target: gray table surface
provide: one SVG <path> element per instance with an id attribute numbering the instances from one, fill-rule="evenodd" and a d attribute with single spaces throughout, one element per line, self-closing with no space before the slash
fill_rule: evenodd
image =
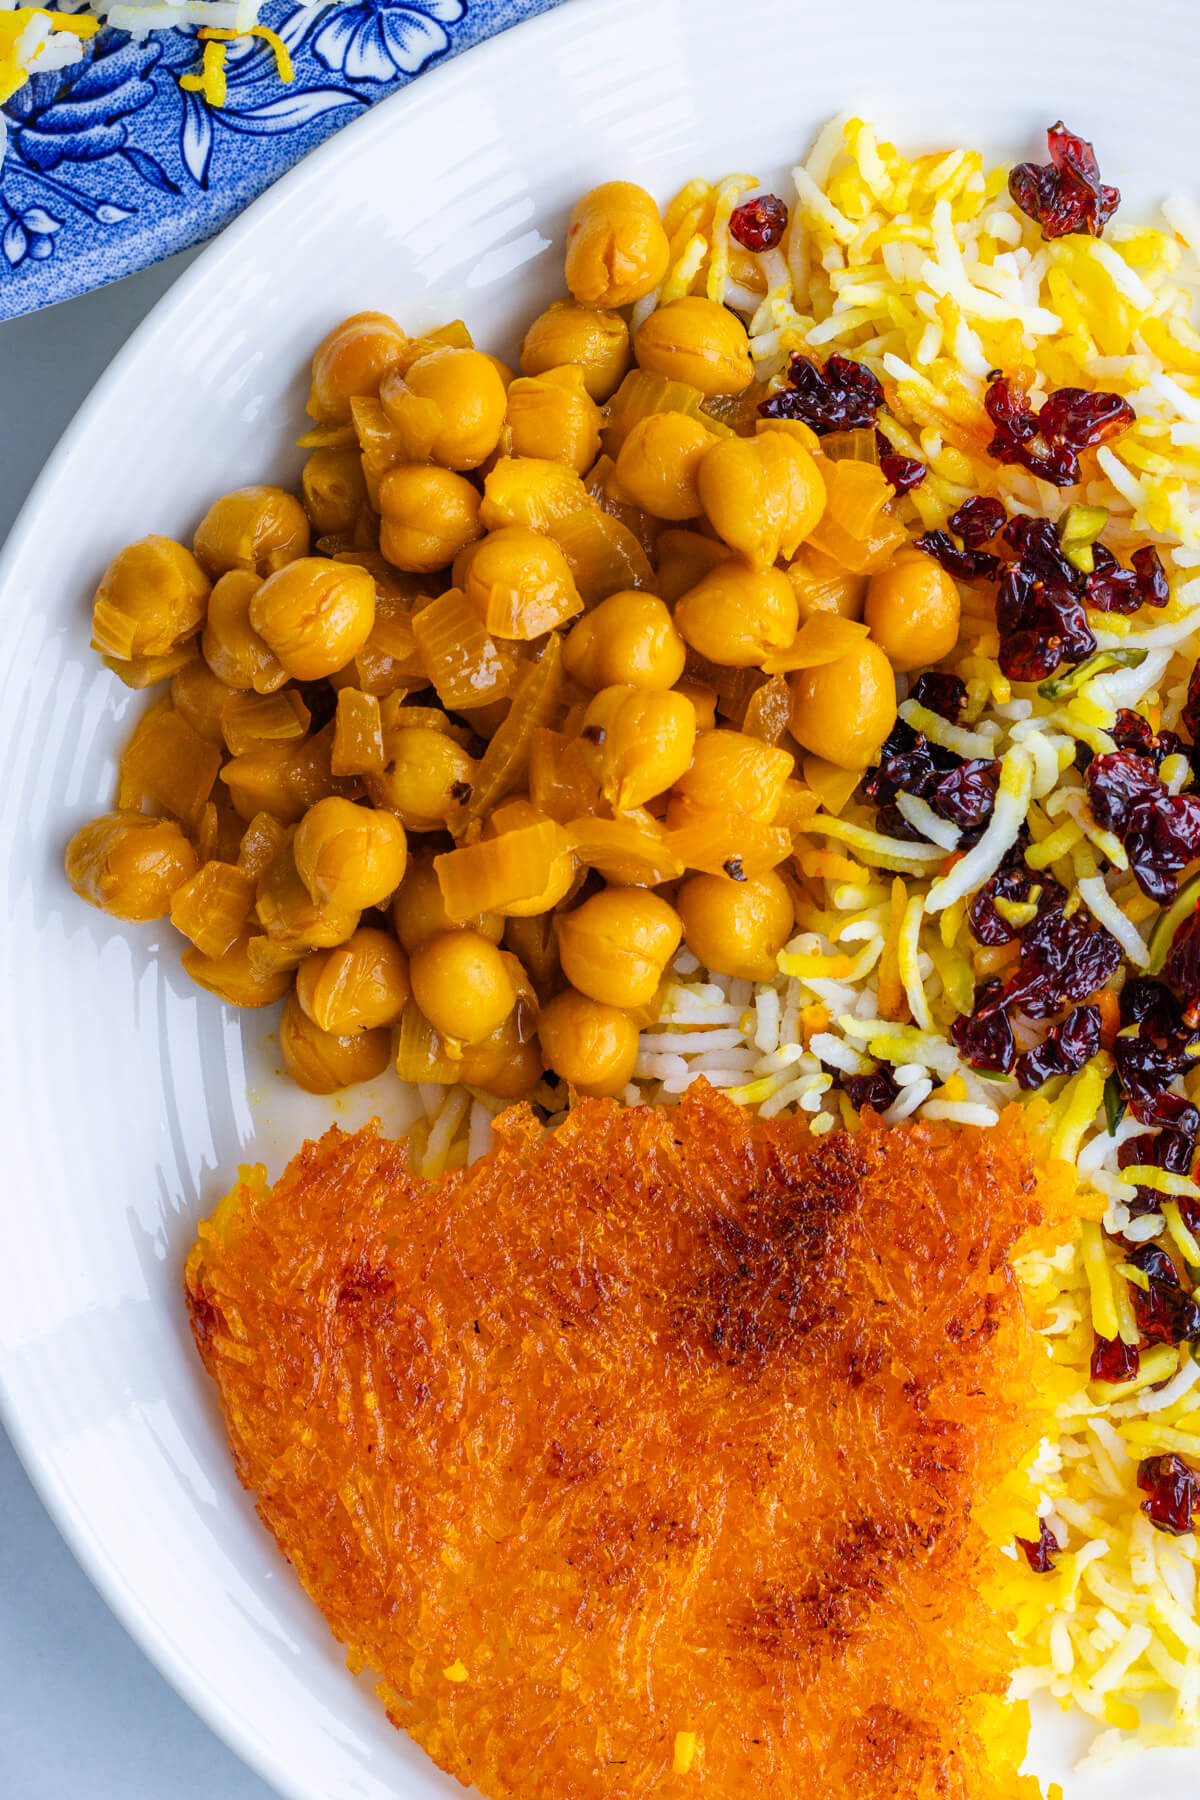
<path id="1" fill-rule="evenodd" d="M 108 1611 L 64 1546 L 0 1429 L 0 1796 L 7 1800 L 269 1800 L 272 1792 L 208 1731 L 149 1664 Z M 26 493 L 62 430 L 113 355 L 191 256 L 184 255 L 95 294 L 33 316 L 0 325 L 0 541 L 5 537 Z"/>

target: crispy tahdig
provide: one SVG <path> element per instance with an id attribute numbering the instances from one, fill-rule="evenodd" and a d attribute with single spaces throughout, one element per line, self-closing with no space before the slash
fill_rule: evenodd
<path id="1" fill-rule="evenodd" d="M 1002 1699 L 1014 1659 L 1004 1619 L 986 1595 L 1000 1552 L 979 1516 L 1040 1438 L 1039 1357 L 1009 1263 L 1016 1246 L 1062 1222 L 1068 1203 L 1008 1121 L 987 1132 L 926 1124 L 814 1137 L 800 1118 L 757 1121 L 702 1086 L 672 1112 L 586 1101 L 549 1137 L 523 1109 L 506 1115 L 488 1158 L 427 1184 L 409 1175 L 404 1148 L 370 1130 L 307 1144 L 273 1188 L 241 1184 L 202 1229 L 186 1273 L 195 1337 L 219 1391 L 242 1481 L 356 1669 L 371 1667 L 389 1714 L 445 1769 L 491 1796 L 761 1795 L 985 1800 L 1037 1795 L 1037 1783 L 1017 1775 L 1027 1721 Z"/>

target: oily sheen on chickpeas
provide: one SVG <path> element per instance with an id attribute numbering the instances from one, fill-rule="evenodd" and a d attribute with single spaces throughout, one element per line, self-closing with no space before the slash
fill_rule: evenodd
<path id="1" fill-rule="evenodd" d="M 564 296 L 528 324 L 515 367 L 475 343 L 462 321 L 412 336 L 389 315 L 365 311 L 335 326 L 314 352 L 299 492 L 264 483 L 213 497 L 186 544 L 153 532 L 115 554 L 94 593 L 93 644 L 122 682 L 153 694 L 122 754 L 114 808 L 71 838 L 65 867 L 77 894 L 120 920 L 169 920 L 183 941 L 183 965 L 198 984 L 238 1008 L 284 1002 L 278 1041 L 286 1073 L 316 1094 L 377 1077 L 392 1062 L 402 1080 L 467 1085 L 500 1099 L 622 1094 L 635 1074 L 639 1041 L 681 943 L 709 970 L 757 982 L 772 978 L 804 887 L 805 828 L 821 805 L 838 811 L 896 720 L 895 672 L 930 664 L 954 647 L 960 611 L 954 582 L 908 542 L 865 432 L 821 441 L 802 424 L 766 418 L 743 323 L 700 291 L 659 296 L 672 251 L 653 197 L 620 179 L 582 196 L 567 226 Z"/>

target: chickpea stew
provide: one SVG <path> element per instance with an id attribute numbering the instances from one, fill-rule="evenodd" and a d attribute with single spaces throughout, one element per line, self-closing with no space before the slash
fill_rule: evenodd
<path id="1" fill-rule="evenodd" d="M 622 1093 L 680 941 L 714 972 L 769 979 L 795 922 L 793 857 L 806 819 L 869 763 L 896 721 L 894 670 L 957 629 L 957 591 L 932 560 L 913 551 L 877 461 L 838 463 L 808 426 L 762 416 L 746 328 L 734 312 L 698 294 L 647 306 L 667 267 L 668 240 L 654 199 L 633 184 L 613 181 L 582 197 L 567 228 L 567 297 L 529 324 L 516 372 L 475 344 L 461 321 L 415 338 L 385 314 L 359 313 L 333 329 L 314 354 L 300 494 L 254 485 L 216 498 L 186 545 L 154 534 L 116 554 L 95 595 L 92 642 L 128 686 L 160 689 L 123 752 L 115 808 L 71 839 L 66 869 L 78 894 L 122 920 L 170 919 L 185 941 L 183 965 L 198 983 L 239 1008 L 285 1001 L 279 1044 L 288 1075 L 317 1094 L 378 1076 L 392 1059 L 403 1080 L 467 1084 L 491 1096 Z"/>

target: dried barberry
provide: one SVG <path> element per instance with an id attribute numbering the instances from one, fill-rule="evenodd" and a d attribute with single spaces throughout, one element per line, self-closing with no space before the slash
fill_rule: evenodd
<path id="1" fill-rule="evenodd" d="M 1067 130 L 1061 119 L 1047 133 L 1050 162 L 1044 165 L 1028 162 L 1017 165 L 1010 172 L 1008 186 L 1010 195 L 1022 212 L 1040 226 L 1044 237 L 1050 240 L 1078 232 L 1099 237 L 1121 201 L 1118 189 L 1101 184 L 1098 165 L 1092 144 Z"/>
<path id="2" fill-rule="evenodd" d="M 1037 416 L 1038 432 L 1051 443 L 1065 445 L 1078 452 L 1098 447 L 1132 425 L 1135 416 L 1130 403 L 1120 395 L 1107 391 L 1065 387 L 1051 391 Z"/>
<path id="3" fill-rule="evenodd" d="M 1137 577 L 1142 604 L 1158 607 L 1166 606 L 1170 598 L 1168 581 L 1160 556 L 1153 545 L 1145 545 L 1131 555 L 1131 562 Z"/>
<path id="4" fill-rule="evenodd" d="M 918 459 L 906 456 L 893 450 L 884 434 L 876 427 L 876 448 L 882 473 L 897 495 L 909 492 L 924 480 L 928 471 L 926 465 Z"/>
<path id="5" fill-rule="evenodd" d="M 1110 733 L 1119 751 L 1131 751 L 1152 761 L 1157 770 L 1168 756 L 1180 753 L 1184 750 L 1183 742 L 1176 733 L 1166 730 L 1155 732 L 1146 718 L 1131 709 L 1123 708 L 1118 711 Z"/>
<path id="6" fill-rule="evenodd" d="M 1057 529 L 1049 520 L 1018 515 L 1009 521 L 1003 530 L 1004 541 L 1015 551 L 1021 566 L 1048 586 L 1078 589 L 1082 579 L 1080 573 L 1066 558 Z"/>
<path id="7" fill-rule="evenodd" d="M 759 252 L 776 246 L 781 242 L 788 224 L 788 209 L 784 201 L 774 194 L 767 194 L 748 201 L 737 207 L 730 216 L 729 227 L 731 235 L 743 247 L 753 252 Z"/>
<path id="8" fill-rule="evenodd" d="M 970 549 L 956 544 L 948 532 L 943 530 L 933 530 L 925 533 L 915 541 L 917 548 L 932 557 L 951 576 L 962 581 L 992 580 L 998 575 L 1000 564 L 998 558 L 983 551 Z"/>
<path id="9" fill-rule="evenodd" d="M 1167 1090 L 1154 1095 L 1140 1123 L 1158 1123 L 1160 1129 L 1127 1140 L 1118 1147 L 1117 1166 L 1122 1169 L 1139 1166 L 1153 1166 L 1178 1174 L 1190 1174 L 1200 1123 L 1200 1111 L 1182 1095 Z M 1135 1183 L 1135 1196 L 1128 1208 L 1134 1217 L 1161 1212 L 1162 1196 L 1157 1190 Z"/>
<path id="10" fill-rule="evenodd" d="M 1065 1019 L 1053 1026 L 1042 1043 L 1025 1052 L 1016 1060 L 1015 1073 L 1018 1084 L 1024 1090 L 1035 1089 L 1051 1078 L 1074 1073 L 1100 1049 L 1101 1025 L 1099 1007 L 1092 1005 L 1076 1007 Z"/>
<path id="11" fill-rule="evenodd" d="M 956 759 L 935 747 L 925 736 L 898 719 L 880 750 L 878 763 L 864 781 L 862 790 L 866 798 L 881 807 L 893 801 L 900 791 L 928 800 L 942 776 L 955 766 Z"/>
<path id="12" fill-rule="evenodd" d="M 959 827 L 967 837 L 982 830 L 991 816 L 999 783 L 1000 763 L 994 759 L 971 759 L 945 774 L 937 781 L 930 803 L 940 817 Z"/>
<path id="13" fill-rule="evenodd" d="M 877 378 L 861 364 L 834 353 L 821 368 L 810 358 L 794 353 L 789 364 L 788 385 L 763 401 L 758 410 L 762 417 L 801 420 L 819 435 L 873 426 L 884 396 Z"/>
<path id="14" fill-rule="evenodd" d="M 1078 460 L 1073 451 L 1065 446 L 1057 450 L 1039 437 L 1036 417 L 1028 406 L 1023 392 L 1002 376 L 990 385 L 985 396 L 985 408 L 994 427 L 994 434 L 987 447 L 989 454 L 1001 463 L 1021 465 L 1057 486 L 1072 486 L 1079 478 Z"/>
<path id="15" fill-rule="evenodd" d="M 1085 778 L 1090 808 L 1097 824 L 1121 837 L 1127 828 L 1134 803 L 1147 795 L 1162 791 L 1154 763 L 1150 758 L 1127 749 L 1095 756 L 1089 764 Z"/>
<path id="16" fill-rule="evenodd" d="M 1156 1167 L 1178 1174 L 1189 1174 L 1194 1156 L 1197 1132 L 1200 1127 L 1200 1113 L 1183 1095 L 1167 1090 L 1155 1096 L 1144 1123 L 1160 1123 L 1160 1129 L 1146 1132 L 1119 1145 L 1117 1165 L 1122 1170 L 1140 1166 Z M 1125 1202 L 1132 1218 L 1161 1215 L 1164 1196 L 1156 1189 L 1135 1181 L 1133 1197 Z M 1134 1249 L 1135 1244 L 1127 1243 L 1127 1248 Z"/>
<path id="17" fill-rule="evenodd" d="M 1164 976 L 1193 1002 L 1200 997 L 1200 910 L 1196 910 L 1176 930 L 1164 967 Z"/>
<path id="18" fill-rule="evenodd" d="M 950 1036 L 966 1062 L 976 1068 L 1009 1073 L 1016 1060 L 1016 1049 L 1011 1024 L 1002 1002 L 1002 984 L 998 981 L 991 981 L 976 989 L 972 1014 L 957 1018 L 951 1027 Z"/>
<path id="19" fill-rule="evenodd" d="M 1136 1036 L 1118 1036 L 1112 1047 L 1112 1053 L 1134 1117 L 1144 1124 L 1155 1123 L 1170 1082 L 1190 1064 L 1178 1038 L 1160 1042 L 1140 1034 Z"/>
<path id="20" fill-rule="evenodd" d="M 894 803 L 901 792 L 925 800 L 939 816 L 959 827 L 968 845 L 984 829 L 993 809 L 999 774 L 999 763 L 991 759 L 964 760 L 936 745 L 904 721 L 898 719 L 881 749 L 878 763 L 865 779 L 862 792 L 878 807 L 878 829 L 906 841 L 922 841 L 923 834 L 909 823 Z M 955 724 L 967 699 L 965 685 L 958 677 L 932 672 L 922 675 L 914 685 L 912 699 Z"/>
<path id="21" fill-rule="evenodd" d="M 1154 1190 L 1135 1184 L 1133 1195 L 1124 1202 L 1131 1220 L 1153 1217 L 1158 1217 L 1161 1213 L 1162 1196 Z M 1137 1241 L 1126 1237 L 1118 1232 L 1113 1232 L 1114 1240 L 1123 1246 L 1127 1252 L 1137 1247 Z"/>
<path id="22" fill-rule="evenodd" d="M 1062 1547 L 1044 1519 L 1039 1519 L 1039 1539 L 1035 1542 L 1017 1536 L 1015 1541 L 1024 1554 L 1032 1571 L 1039 1574 L 1051 1572 L 1053 1565 L 1053 1557 Z"/>
<path id="23" fill-rule="evenodd" d="M 1200 795 L 1192 793 L 1171 794 L 1164 789 L 1135 799 L 1129 808 L 1122 839 L 1129 858 L 1130 868 L 1143 892 L 1161 905 L 1175 897 L 1179 876 L 1188 863 L 1200 855 Z"/>
<path id="24" fill-rule="evenodd" d="M 937 714 L 953 724 L 958 723 L 967 699 L 966 684 L 959 676 L 937 671 L 926 671 L 919 676 L 911 692 L 911 698 L 919 705 Z"/>
<path id="25" fill-rule="evenodd" d="M 1181 1536 L 1193 1530 L 1193 1519 L 1200 1504 L 1200 1476 L 1177 1454 L 1147 1457 L 1138 1464 L 1137 1487 L 1149 1496 L 1140 1509 L 1158 1529 L 1174 1536 Z"/>
<path id="26" fill-rule="evenodd" d="M 1012 633 L 1002 641 L 998 658 L 1000 670 L 1008 679 L 1022 683 L 1039 683 L 1054 674 L 1065 657 L 1063 638 L 1052 629 L 1034 627 Z"/>
<path id="27" fill-rule="evenodd" d="M 1079 452 L 1098 447 L 1133 424 L 1134 410 L 1121 396 L 1109 392 L 1067 388 L 1053 391 L 1035 416 L 1022 391 L 1002 376 L 989 385 L 983 403 L 995 430 L 987 452 L 1000 463 L 1017 465 L 1058 487 L 1073 486 L 1080 480 Z"/>
<path id="28" fill-rule="evenodd" d="M 1152 1121 L 1161 1127 L 1152 1134 L 1144 1133 L 1121 1144 L 1117 1153 L 1118 1166 L 1122 1168 L 1143 1165 L 1153 1166 L 1178 1174 L 1189 1174 L 1200 1129 L 1200 1110 L 1182 1094 L 1166 1090 L 1154 1096 L 1150 1109 Z"/>
<path id="29" fill-rule="evenodd" d="M 1143 603 L 1141 591 L 1135 571 L 1122 566 L 1107 547 L 1096 543 L 1093 547 L 1093 571 L 1086 577 L 1084 590 L 1087 604 L 1094 610 L 1126 615 L 1136 612 Z"/>
<path id="30" fill-rule="evenodd" d="M 1175 1173 L 1190 1174 L 1200 1128 L 1200 1110 L 1181 1093 L 1167 1092 L 1159 1097 L 1154 1109 L 1155 1118 L 1162 1122 L 1155 1143 L 1154 1161 L 1156 1165 Z"/>
<path id="31" fill-rule="evenodd" d="M 1183 1030 L 1182 1007 L 1178 999 L 1163 982 L 1144 976 L 1131 976 L 1122 987 L 1119 997 L 1119 1014 L 1122 1027 L 1137 1025 L 1150 1035 L 1162 1038 L 1176 1035 Z"/>
<path id="32" fill-rule="evenodd" d="M 1007 509 L 998 499 L 984 496 L 972 496 L 958 507 L 948 520 L 949 530 L 957 536 L 968 549 L 978 550 L 1004 528 L 1008 521 Z"/>
<path id="33" fill-rule="evenodd" d="M 1138 1244 L 1129 1255 L 1128 1261 L 1146 1277 L 1148 1287 L 1130 1284 L 1129 1293 L 1135 1317 L 1143 1343 L 1173 1345 L 1200 1338 L 1200 1307 L 1183 1289 L 1173 1261 L 1166 1251 L 1153 1243 Z"/>
<path id="34" fill-rule="evenodd" d="M 1196 747 L 1200 748 L 1200 659 L 1193 667 L 1190 677 L 1184 706 L 1181 713 L 1181 723 Z"/>
<path id="35" fill-rule="evenodd" d="M 832 1068 L 825 1069 L 838 1081 L 857 1111 L 870 1107 L 878 1113 L 886 1111 L 898 1096 L 900 1090 L 889 1064 L 881 1064 L 875 1070 L 863 1075 L 848 1075 Z"/>
<path id="36" fill-rule="evenodd" d="M 1001 640 L 999 665 L 1008 678 L 1023 681 L 1041 681 L 1052 675 L 1062 661 L 1079 662 L 1093 653 L 1097 647 L 1082 600 L 1069 584 L 1057 585 L 1040 574 L 1036 563 L 1021 561 L 1010 565 L 1002 578 L 997 596 L 996 617 Z"/>
<path id="37" fill-rule="evenodd" d="M 1137 1345 L 1127 1345 L 1119 1338 L 1110 1340 L 1095 1334 L 1090 1366 L 1090 1376 L 1093 1381 L 1115 1384 L 1129 1380 L 1136 1376 L 1140 1365 L 1140 1353 Z"/>
<path id="38" fill-rule="evenodd" d="M 1066 902 L 1066 892 L 1051 876 L 1034 874 L 1025 864 L 1022 844 L 1018 843 L 1007 855 L 996 872 L 972 900 L 968 914 L 971 931 L 979 943 L 991 948 L 1014 941 L 1018 930 L 997 912 L 994 903 L 996 899 L 1020 903 L 1030 900 L 1035 889 L 1039 890 L 1037 903 L 1039 911 L 1060 911 Z"/>
<path id="39" fill-rule="evenodd" d="M 1021 1007 L 1032 1018 L 1050 1018 L 1066 1004 L 1079 1002 L 1105 986 L 1121 963 L 1120 945 L 1104 927 L 1091 922 L 1082 908 L 1068 916 L 1058 909 L 1040 908 L 1037 918 L 1021 933 L 1021 962 L 1005 988 L 1005 1004 Z"/>
<path id="40" fill-rule="evenodd" d="M 1132 554 L 1132 568 L 1125 568 L 1105 545 L 1093 544 L 1093 571 L 1086 577 L 1085 594 L 1087 604 L 1097 610 L 1129 615 L 1143 606 L 1162 607 L 1169 601 L 1169 588 L 1161 560 L 1153 546 L 1144 546 Z"/>
<path id="41" fill-rule="evenodd" d="M 879 805 L 876 818 L 876 828 L 881 834 L 904 842 L 928 844 L 929 840 L 922 831 L 907 818 L 894 801 L 887 801 Z"/>
<path id="42" fill-rule="evenodd" d="M 1110 733 L 1118 750 L 1134 752 L 1157 762 L 1153 754 L 1155 734 L 1148 720 L 1132 709 L 1121 708 L 1117 710 L 1116 718 Z"/>
<path id="43" fill-rule="evenodd" d="M 1037 436 L 1037 419 L 1028 404 L 1026 390 L 1001 372 L 994 371 L 990 374 L 984 398 L 985 410 L 994 428 L 1012 442 L 1025 444 Z"/>

